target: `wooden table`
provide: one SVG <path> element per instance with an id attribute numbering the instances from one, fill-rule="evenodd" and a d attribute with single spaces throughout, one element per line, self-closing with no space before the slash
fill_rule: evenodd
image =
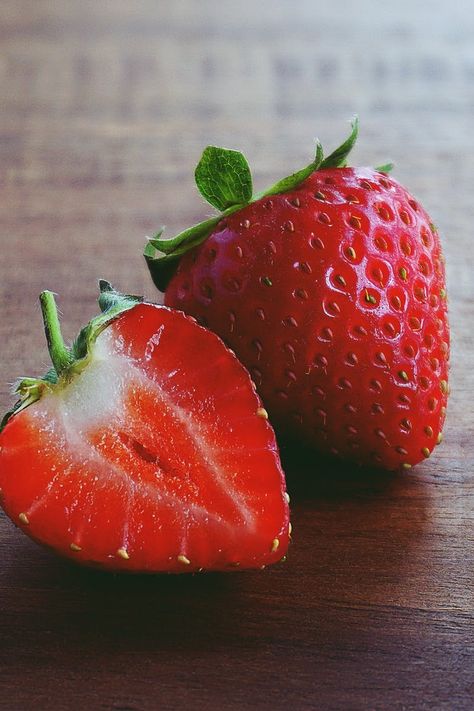
<path id="1" fill-rule="evenodd" d="M 452 394 L 444 442 L 434 457 L 408 475 L 370 474 L 285 451 L 293 504 L 294 542 L 287 564 L 259 573 L 172 578 L 114 577 L 71 567 L 28 541 L 3 516 L 0 520 L 0 707 L 10 711 L 32 709 L 217 709 L 465 710 L 474 708 L 474 601 L 473 290 L 474 61 L 472 52 L 473 16 L 469 1 L 330 2 L 266 0 L 259 2 L 75 0 L 2 0 L 0 11 L 0 166 L 0 404 L 4 410 L 10 401 L 9 384 L 19 375 L 40 373 L 47 361 L 36 297 L 44 287 L 58 291 L 68 337 L 95 312 L 96 277 L 107 277 L 120 288 L 156 297 L 141 256 L 144 237 L 165 222 L 173 232 L 206 214 L 193 186 L 192 172 L 201 150 L 208 142 L 243 149 L 250 157 L 258 188 L 308 161 L 316 134 L 330 147 L 341 138 L 354 111 L 361 115 L 362 134 L 355 158 L 370 165 L 395 159 L 397 174 L 428 207 L 445 236 L 453 333 Z"/>

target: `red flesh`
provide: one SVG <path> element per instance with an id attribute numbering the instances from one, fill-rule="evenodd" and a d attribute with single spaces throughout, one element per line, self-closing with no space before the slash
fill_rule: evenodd
<path id="1" fill-rule="evenodd" d="M 217 338 L 180 313 L 141 303 L 112 322 L 98 339 L 92 363 L 60 394 L 50 394 L 11 418 L 0 436 L 0 483 L 4 510 L 28 535 L 76 561 L 120 570 L 185 572 L 203 569 L 220 570 L 259 567 L 279 560 L 287 552 L 289 519 L 284 481 L 272 428 L 264 417 L 257 414 L 261 405 L 245 369 Z M 93 395 L 90 402 L 83 403 L 83 395 Z M 87 377 L 94 378 L 91 385 L 82 385 Z M 101 367 L 106 375 L 95 374 Z"/>

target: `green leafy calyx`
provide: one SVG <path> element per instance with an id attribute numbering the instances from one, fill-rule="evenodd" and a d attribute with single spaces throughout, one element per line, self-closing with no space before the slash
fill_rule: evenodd
<path id="1" fill-rule="evenodd" d="M 142 297 L 122 294 L 114 290 L 110 283 L 101 279 L 99 283 L 100 290 L 99 303 L 102 312 L 90 321 L 80 332 L 78 336 L 70 347 L 65 344 L 61 331 L 57 307 L 54 294 L 49 291 L 42 292 L 39 297 L 48 349 L 53 364 L 44 376 L 37 378 L 26 377 L 18 380 L 14 388 L 14 393 L 20 397 L 13 407 L 3 418 L 0 423 L 0 431 L 4 428 L 10 418 L 41 398 L 45 392 L 58 387 L 62 387 L 85 368 L 89 362 L 92 348 L 99 334 L 108 326 L 111 321 L 143 300 Z"/>
<path id="2" fill-rule="evenodd" d="M 317 140 L 314 158 L 306 167 L 291 174 L 260 193 L 252 194 L 252 177 L 246 158 L 238 151 L 209 146 L 204 151 L 195 171 L 196 186 L 206 201 L 221 212 L 189 228 L 170 239 L 163 239 L 163 229 L 147 242 L 144 253 L 153 281 L 160 291 L 164 292 L 174 274 L 183 255 L 205 241 L 222 219 L 236 212 L 252 202 L 268 196 L 285 193 L 296 188 L 314 172 L 323 169 L 339 168 L 347 166 L 347 159 L 357 139 L 359 126 L 357 117 L 352 121 L 350 136 L 325 159 L 321 143 Z M 392 167 L 391 163 L 377 168 L 382 172 L 389 172 Z"/>
<path id="3" fill-rule="evenodd" d="M 208 146 L 204 151 L 195 171 L 195 180 L 200 193 L 209 204 L 221 211 L 236 205 L 243 205 L 249 202 L 252 196 L 252 178 L 249 166 L 245 157 L 238 151 L 212 146 Z"/>

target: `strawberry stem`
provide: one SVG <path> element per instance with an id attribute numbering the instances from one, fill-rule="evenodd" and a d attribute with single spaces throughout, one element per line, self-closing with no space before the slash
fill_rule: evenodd
<path id="1" fill-rule="evenodd" d="M 53 292 L 48 291 L 43 291 L 39 298 L 43 317 L 44 327 L 49 353 L 54 367 L 59 377 L 63 372 L 69 368 L 73 361 L 73 357 L 70 351 L 66 346 L 62 335 L 56 303 Z"/>
<path id="2" fill-rule="evenodd" d="M 22 378 L 16 383 L 14 391 L 19 396 L 19 400 L 0 420 L 0 433 L 13 416 L 40 399 L 44 393 L 58 386 L 62 387 L 86 368 L 91 358 L 92 349 L 97 338 L 111 322 L 125 312 L 144 300 L 141 296 L 119 294 L 108 281 L 100 280 L 100 304 L 102 313 L 93 318 L 80 332 L 69 349 L 66 345 L 62 336 L 55 296 L 51 291 L 43 291 L 39 296 L 48 348 L 53 365 L 42 378 Z"/>

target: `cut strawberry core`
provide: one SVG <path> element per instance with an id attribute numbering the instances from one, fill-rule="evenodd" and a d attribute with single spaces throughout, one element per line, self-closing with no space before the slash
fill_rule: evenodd
<path id="1" fill-rule="evenodd" d="M 288 543 L 288 507 L 273 429 L 261 414 L 261 405 L 246 371 L 220 340 L 177 311 L 140 303 L 111 322 L 95 341 L 87 366 L 69 382 L 59 381 L 35 403 L 11 418 L 1 434 L 0 483 L 4 493 L 4 507 L 16 522 L 22 513 L 29 523 L 23 527 L 32 537 L 75 559 L 112 568 L 151 571 L 180 571 L 262 566 L 282 558 Z"/>

